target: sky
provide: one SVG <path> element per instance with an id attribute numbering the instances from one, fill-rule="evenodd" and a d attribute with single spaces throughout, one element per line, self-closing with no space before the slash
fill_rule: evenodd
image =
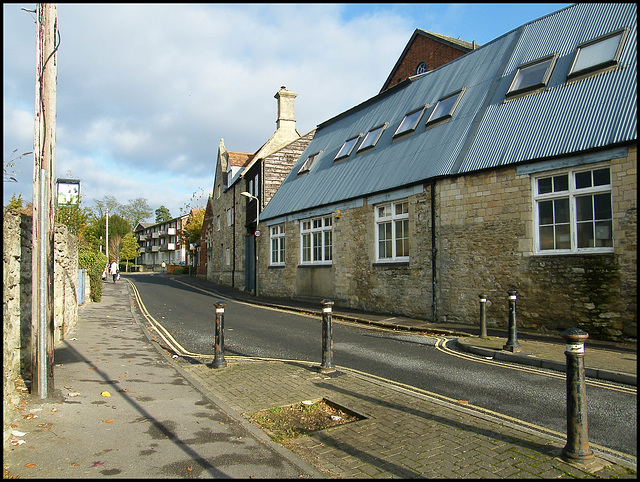
<path id="1" fill-rule="evenodd" d="M 570 5 L 546 3 L 530 4 L 418 4 L 64 4 L 57 5 L 60 42 L 57 59 L 56 178 L 79 179 L 83 206 L 89 207 L 106 196 L 114 196 L 121 205 L 138 198 L 145 198 L 153 212 L 164 204 L 174 218 L 186 212 L 188 207 L 203 207 L 213 185 L 218 148 L 221 138 L 227 150 L 255 153 L 276 131 L 277 102 L 274 96 L 282 86 L 296 93 L 295 108 L 296 127 L 302 136 L 323 122 L 378 94 L 416 28 L 483 45 L 526 23 Z M 36 46 L 36 27 L 35 4 L 3 4 L 3 163 L 16 162 L 10 172 L 17 182 L 3 182 L 3 206 L 15 195 L 30 203 L 32 198 L 33 156 L 18 157 L 33 150 Z M 156 221 L 154 213 L 147 221 Z"/>

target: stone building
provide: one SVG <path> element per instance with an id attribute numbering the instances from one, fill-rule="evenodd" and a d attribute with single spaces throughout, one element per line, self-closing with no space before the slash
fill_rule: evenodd
<path id="1" fill-rule="evenodd" d="M 507 326 L 509 289 L 517 290 L 518 325 L 535 330 L 561 330 L 578 326 L 597 339 L 636 338 L 637 280 L 637 13 L 635 4 L 576 4 L 528 23 L 436 69 L 405 80 L 370 99 L 319 125 L 310 144 L 259 216 L 264 236 L 259 248 L 260 295 L 317 301 L 328 298 L 338 305 L 441 322 L 479 323 L 479 294 L 488 296 L 487 320 L 490 325 Z"/>
<path id="2" fill-rule="evenodd" d="M 201 264 L 206 264 L 206 278 L 225 285 L 249 291 L 255 291 L 256 279 L 255 266 L 256 252 L 255 247 L 260 241 L 255 235 L 257 230 L 256 221 L 259 213 L 271 198 L 313 137 L 314 130 L 302 137 L 295 127 L 294 100 L 297 94 L 282 87 L 275 95 L 277 102 L 277 129 L 271 137 L 258 151 L 252 154 L 227 150 L 222 139 L 219 145 L 213 191 L 207 203 L 201 241 Z"/>

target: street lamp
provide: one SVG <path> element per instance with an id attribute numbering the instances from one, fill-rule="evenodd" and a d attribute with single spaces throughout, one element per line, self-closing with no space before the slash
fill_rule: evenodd
<path id="1" fill-rule="evenodd" d="M 256 229 L 254 234 L 255 236 L 255 253 L 256 257 L 255 276 L 255 292 L 256 298 L 258 295 L 258 254 L 259 252 L 258 247 L 259 235 L 257 234 L 259 231 L 259 212 L 260 208 L 259 203 L 259 199 L 248 192 L 240 192 L 240 194 L 248 198 L 252 199 L 256 201 Z"/>

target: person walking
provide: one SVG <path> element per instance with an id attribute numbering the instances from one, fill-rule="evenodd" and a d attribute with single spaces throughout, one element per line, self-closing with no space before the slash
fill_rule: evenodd
<path id="1" fill-rule="evenodd" d="M 118 265 L 115 260 L 111 264 L 111 266 L 110 271 L 113 277 L 113 281 L 115 284 L 118 274 Z"/>

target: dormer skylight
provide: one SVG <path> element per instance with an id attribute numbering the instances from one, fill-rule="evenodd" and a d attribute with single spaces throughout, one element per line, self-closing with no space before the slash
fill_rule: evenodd
<path id="1" fill-rule="evenodd" d="M 314 154 L 309 156 L 304 162 L 298 171 L 297 175 L 300 175 L 309 172 L 309 171 L 313 165 L 320 154 L 320 152 L 318 152 Z"/>
<path id="2" fill-rule="evenodd" d="M 415 131 L 424 111 L 426 106 L 411 112 L 406 115 L 394 133 L 394 137 L 395 137 Z"/>
<path id="3" fill-rule="evenodd" d="M 427 126 L 436 122 L 450 119 L 451 118 L 461 99 L 464 93 L 465 89 L 461 89 L 461 90 L 447 96 L 439 100 L 428 119 L 426 124 Z"/>
<path id="4" fill-rule="evenodd" d="M 557 53 L 538 60 L 521 65 L 518 69 L 507 93 L 507 97 L 531 91 L 546 87 L 557 59 Z"/>
<path id="5" fill-rule="evenodd" d="M 350 155 L 361 136 L 360 133 L 358 136 L 348 139 L 342 146 L 333 160 L 336 161 L 347 157 Z"/>
<path id="6" fill-rule="evenodd" d="M 597 38 L 580 45 L 577 50 L 572 66 L 567 77 L 569 79 L 582 75 L 604 69 L 615 65 L 618 63 L 625 40 L 630 29 L 625 28 Z"/>
<path id="7" fill-rule="evenodd" d="M 373 148 L 381 136 L 383 132 L 388 125 L 388 123 L 379 126 L 369 131 L 366 135 L 363 141 L 359 147 L 358 152 L 362 151 L 369 148 Z"/>

